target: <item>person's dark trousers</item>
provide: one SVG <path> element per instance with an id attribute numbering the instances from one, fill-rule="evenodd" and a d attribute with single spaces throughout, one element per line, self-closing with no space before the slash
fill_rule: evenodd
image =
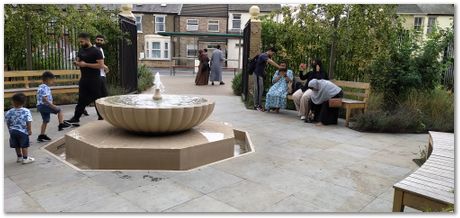
<path id="1" fill-rule="evenodd" d="M 262 105 L 262 100 L 263 96 L 264 86 L 263 76 L 259 76 L 254 73 L 253 75 L 254 77 L 254 107 L 261 107 Z"/>
<path id="2" fill-rule="evenodd" d="M 108 96 L 108 93 L 107 80 L 105 76 L 101 76 L 101 80 L 102 84 L 101 85 L 102 89 L 101 90 L 101 96 L 100 96 L 101 98 L 104 97 Z"/>
<path id="3" fill-rule="evenodd" d="M 315 116 L 315 118 L 317 113 L 318 115 L 317 120 L 322 122 L 325 125 L 338 124 L 339 108 L 333 108 L 329 107 L 329 101 L 330 100 L 326 101 L 320 105 L 316 105 Z M 343 91 L 341 91 L 337 94 L 332 98 L 342 98 L 343 96 Z"/>
<path id="4" fill-rule="evenodd" d="M 95 102 L 101 95 L 101 89 L 102 82 L 99 76 L 95 78 L 81 79 L 79 83 L 79 96 L 77 104 L 75 108 L 75 112 L 73 117 L 72 120 L 75 121 L 79 122 L 79 120 L 83 113 L 86 107 L 87 106 L 93 102 Z M 99 118 L 100 120 L 102 118 L 99 113 L 96 106 L 96 110 Z"/>

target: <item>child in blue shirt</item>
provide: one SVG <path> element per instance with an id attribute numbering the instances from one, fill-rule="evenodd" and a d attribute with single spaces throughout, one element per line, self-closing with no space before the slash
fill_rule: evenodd
<path id="1" fill-rule="evenodd" d="M 64 122 L 63 118 L 63 114 L 60 108 L 53 104 L 53 99 L 49 85 L 54 84 L 55 75 L 48 71 L 45 71 L 42 76 L 43 83 L 38 87 L 37 94 L 37 109 L 40 113 L 43 121 L 41 127 L 41 132 L 37 139 L 40 142 L 52 140 L 46 135 L 46 131 L 47 125 L 50 120 L 50 113 L 57 114 L 59 123 L 58 127 L 58 131 L 62 131 L 65 128 L 70 127 L 70 124 Z"/>
<path id="2" fill-rule="evenodd" d="M 5 121 L 7 125 L 9 131 L 10 137 L 9 142 L 11 148 L 15 148 L 17 156 L 17 162 L 25 164 L 33 162 L 35 158 L 28 156 L 28 147 L 30 146 L 29 137 L 32 133 L 31 127 L 32 117 L 31 113 L 29 109 L 23 107 L 26 100 L 26 96 L 22 93 L 16 93 L 12 98 L 12 103 L 14 107 L 5 113 Z"/>

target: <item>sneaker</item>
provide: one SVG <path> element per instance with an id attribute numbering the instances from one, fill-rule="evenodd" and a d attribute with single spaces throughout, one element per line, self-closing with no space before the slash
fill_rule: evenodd
<path id="1" fill-rule="evenodd" d="M 225 83 L 224 82 L 220 82 L 220 85 L 225 85 Z"/>
<path id="2" fill-rule="evenodd" d="M 31 157 L 26 158 L 28 159 L 23 159 L 22 162 L 22 164 L 26 164 L 34 162 L 35 159 Z"/>
<path id="3" fill-rule="evenodd" d="M 23 159 L 22 157 L 17 157 L 17 161 L 15 162 L 20 163 L 21 163 Z"/>
<path id="4" fill-rule="evenodd" d="M 300 118 L 301 120 L 305 120 L 306 118 L 306 116 L 301 116 Z"/>
<path id="5" fill-rule="evenodd" d="M 61 131 L 65 128 L 67 128 L 71 126 L 72 125 L 66 122 L 64 122 L 58 125 L 58 131 Z"/>
<path id="6" fill-rule="evenodd" d="M 214 86 L 214 82 L 213 82 L 210 84 Z"/>
<path id="7" fill-rule="evenodd" d="M 37 141 L 42 142 L 46 141 L 50 141 L 52 139 L 50 138 L 46 135 L 42 134 L 38 136 Z"/>
<path id="8" fill-rule="evenodd" d="M 67 123 L 72 125 L 75 124 L 79 124 L 79 120 L 77 120 L 73 118 L 69 119 L 71 120 L 65 120 L 64 123 Z"/>
<path id="9" fill-rule="evenodd" d="M 85 109 L 83 113 L 83 115 L 88 116 L 89 116 L 89 114 L 86 109 Z"/>

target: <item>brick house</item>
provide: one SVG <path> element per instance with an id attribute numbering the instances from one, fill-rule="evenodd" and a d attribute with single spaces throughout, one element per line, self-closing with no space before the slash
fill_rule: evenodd
<path id="1" fill-rule="evenodd" d="M 173 56 L 173 47 L 170 36 L 162 36 L 157 33 L 162 32 L 175 32 L 175 20 L 181 9 L 181 4 L 133 4 L 133 11 L 132 11 L 136 18 L 137 31 L 138 31 L 137 37 L 138 53 L 138 64 L 144 64 L 149 67 L 168 67 Z"/>
<path id="2" fill-rule="evenodd" d="M 230 4 L 228 11 L 228 33 L 242 33 L 245 27 L 245 25 L 250 19 L 249 8 L 254 5 L 258 6 L 260 9 L 260 16 L 268 15 L 272 12 L 277 11 L 281 9 L 281 4 Z M 231 60 L 238 60 L 238 57 L 242 57 L 243 49 L 238 48 L 243 45 L 239 43 L 239 39 L 228 39 L 227 46 L 228 53 L 227 57 Z M 228 61 L 228 67 L 238 68 L 238 61 Z M 282 19 L 282 15 L 274 16 L 274 20 L 278 22 Z M 242 60 L 240 60 L 240 67 L 242 67 Z"/>
<path id="3" fill-rule="evenodd" d="M 227 33 L 228 5 L 226 4 L 183 4 L 179 15 L 176 21 L 176 32 L 205 33 Z M 220 45 L 225 55 L 226 51 L 226 45 L 227 41 L 225 38 L 215 37 L 201 37 L 184 36 L 176 38 L 175 47 L 176 56 L 181 58 L 177 63 L 181 65 L 194 65 L 193 60 L 185 60 L 185 58 L 195 58 L 198 50 L 206 48 L 208 49 L 208 55 L 210 56 L 217 45 Z"/>

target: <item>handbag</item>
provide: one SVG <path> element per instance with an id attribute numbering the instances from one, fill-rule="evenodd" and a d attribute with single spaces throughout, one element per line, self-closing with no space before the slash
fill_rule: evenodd
<path id="1" fill-rule="evenodd" d="M 329 101 L 329 107 L 334 108 L 338 108 L 342 106 L 342 98 L 331 98 Z"/>

